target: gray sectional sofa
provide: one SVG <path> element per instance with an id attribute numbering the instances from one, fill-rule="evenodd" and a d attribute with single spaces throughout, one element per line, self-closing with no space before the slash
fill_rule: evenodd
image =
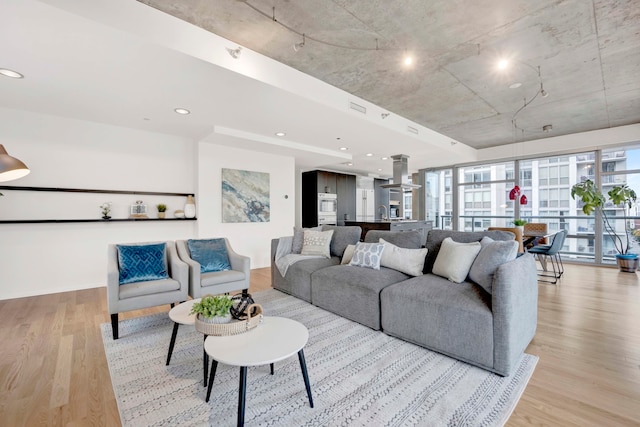
<path id="1" fill-rule="evenodd" d="M 512 373 L 526 347 L 534 336 L 537 322 L 537 295 L 538 289 L 536 267 L 533 256 L 527 254 L 499 265 L 493 274 L 491 294 L 468 279 L 461 283 L 454 283 L 431 272 L 443 239 L 450 237 L 457 242 L 465 243 L 479 241 L 485 236 L 498 240 L 513 240 L 513 234 L 504 231 L 460 232 L 441 230 L 430 230 L 425 244 L 428 250 L 422 275 L 414 277 L 393 269 L 382 267 L 378 270 L 339 264 L 347 244 L 356 244 L 359 239 L 359 227 L 331 227 L 334 231 L 330 258 L 305 259 L 290 266 L 284 278 L 274 263 L 279 239 L 272 240 L 272 287 L 312 303 L 317 306 L 369 327 L 505 376 Z M 402 248 L 416 249 L 422 246 L 422 236 L 417 232 L 372 231 L 365 236 L 365 242 L 378 242 L 380 238 Z"/>

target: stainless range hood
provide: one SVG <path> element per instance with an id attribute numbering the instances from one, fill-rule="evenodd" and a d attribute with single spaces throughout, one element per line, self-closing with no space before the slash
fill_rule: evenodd
<path id="1" fill-rule="evenodd" d="M 380 186 L 383 188 L 403 190 L 411 190 L 421 188 L 421 185 L 413 184 L 409 183 L 408 180 L 409 175 L 408 172 L 408 156 L 402 154 L 390 156 L 393 160 L 393 184 L 384 184 Z"/>

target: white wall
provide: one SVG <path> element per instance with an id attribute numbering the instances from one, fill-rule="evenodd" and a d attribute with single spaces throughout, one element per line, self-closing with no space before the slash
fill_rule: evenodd
<path id="1" fill-rule="evenodd" d="M 295 163 L 294 158 L 254 152 L 206 142 L 200 142 L 198 148 L 198 179 L 199 185 L 196 203 L 198 211 L 199 238 L 227 237 L 235 251 L 251 257 L 251 269 L 270 266 L 270 251 L 271 239 L 291 234 L 295 219 Z M 225 168 L 270 173 L 270 222 L 258 223 L 223 223 L 221 207 L 221 170 Z M 212 140 L 222 142 L 230 136 L 215 135 Z"/>

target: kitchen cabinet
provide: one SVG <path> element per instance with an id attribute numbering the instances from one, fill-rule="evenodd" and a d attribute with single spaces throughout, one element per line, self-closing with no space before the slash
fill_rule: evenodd
<path id="1" fill-rule="evenodd" d="M 332 193 L 337 195 L 337 225 L 344 225 L 345 219 L 354 219 L 356 215 L 356 179 L 355 175 L 343 174 L 327 171 L 316 170 L 302 173 L 302 227 L 314 227 L 318 225 L 318 193 Z"/>

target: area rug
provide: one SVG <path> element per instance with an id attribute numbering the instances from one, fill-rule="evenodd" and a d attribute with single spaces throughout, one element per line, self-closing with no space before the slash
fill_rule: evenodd
<path id="1" fill-rule="evenodd" d="M 287 317 L 303 323 L 309 330 L 309 343 L 304 347 L 315 407 L 310 408 L 297 356 L 275 364 L 275 375 L 269 375 L 269 366 L 248 368 L 245 422 L 248 426 L 501 426 L 507 421 L 535 368 L 537 357 L 525 354 L 514 373 L 506 378 L 370 329 L 275 290 L 254 293 L 254 299 L 263 305 L 266 315 Z M 123 426 L 234 426 L 237 420 L 239 368 L 219 364 L 210 401 L 205 403 L 206 390 L 203 386 L 202 355 L 202 336 L 191 326 L 180 326 L 170 366 L 165 365 L 173 324 L 165 313 L 120 321 L 120 339 L 112 341 L 110 323 L 101 324 L 104 345 L 121 419 Z"/>

